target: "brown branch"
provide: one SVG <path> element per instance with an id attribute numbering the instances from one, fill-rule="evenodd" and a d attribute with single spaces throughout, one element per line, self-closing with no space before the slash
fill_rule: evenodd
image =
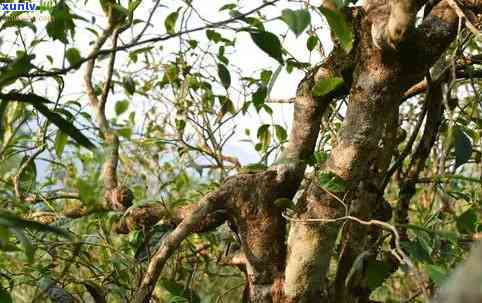
<path id="1" fill-rule="evenodd" d="M 286 223 L 282 218 L 280 208 L 274 206 L 274 201 L 279 198 L 291 199 L 295 194 L 304 175 L 307 157 L 311 155 L 314 150 L 323 112 L 334 96 L 329 96 L 315 100 L 311 95 L 311 90 L 316 78 L 316 73 L 312 73 L 303 80 L 296 101 L 295 111 L 293 119 L 294 129 L 291 134 L 287 150 L 283 159 L 267 170 L 252 174 L 242 174 L 228 178 L 218 191 L 207 196 L 212 198 L 196 206 L 183 219 L 174 232 L 163 243 L 153 259 L 139 291 L 136 295 L 136 303 L 145 302 L 150 296 L 161 270 L 170 254 L 189 233 L 195 232 L 196 228 L 202 225 L 203 220 L 221 207 L 215 208 L 213 204 L 222 204 L 216 196 L 221 192 L 226 203 L 222 205 L 235 231 L 240 236 L 242 249 L 246 262 L 246 268 L 251 298 L 267 297 L 271 292 L 274 301 L 281 296 L 282 288 L 280 284 L 283 273 L 286 254 L 284 241 L 285 237 Z M 337 55 L 333 57 L 323 64 L 323 68 L 330 67 L 337 71 L 334 75 L 353 67 L 346 59 L 346 54 L 338 49 Z M 344 58 L 344 65 L 336 61 L 337 56 Z"/>
<path id="2" fill-rule="evenodd" d="M 464 69 L 464 65 L 461 65 L 456 69 L 455 74 L 457 80 L 475 78 L 482 78 L 482 70 L 478 69 L 472 70 L 468 70 Z M 426 79 L 424 79 L 413 86 L 404 93 L 404 101 L 412 97 L 425 92 L 428 90 L 428 83 Z M 441 81 L 445 80 L 450 74 L 450 68 L 445 68 L 438 76 L 434 78 L 433 82 Z"/>
<path id="3" fill-rule="evenodd" d="M 221 208 L 225 202 L 227 197 L 227 194 L 222 187 L 220 190 L 207 195 L 199 202 L 198 207 L 181 222 L 176 228 L 176 229 L 165 237 L 160 247 L 150 261 L 145 275 L 138 290 L 135 295 L 134 303 L 148 303 L 164 265 L 169 257 L 180 244 L 195 228 L 206 216 L 216 210 Z"/>
<path id="4" fill-rule="evenodd" d="M 147 230 L 161 220 L 163 220 L 175 226 L 181 223 L 184 219 L 188 217 L 198 208 L 198 204 L 192 204 L 170 211 L 163 206 L 156 205 L 133 208 L 129 209 L 121 219 L 114 225 L 114 231 L 120 234 L 127 234 L 135 230 Z M 225 211 L 217 211 L 207 215 L 201 222 L 193 228 L 193 233 L 200 233 L 209 231 L 223 224 L 226 220 L 226 215 Z"/>
<path id="5" fill-rule="evenodd" d="M 427 117 L 422 137 L 412 157 L 405 176 L 400 185 L 399 200 L 395 218 L 396 222 L 402 226 L 408 224 L 408 213 L 410 202 L 416 192 L 416 181 L 425 167 L 425 163 L 436 140 L 438 129 L 443 117 L 443 108 L 442 101 L 443 97 L 442 92 L 441 82 L 434 82 L 430 87 L 427 97 Z M 400 233 L 403 240 L 407 240 L 408 238 L 406 227 L 401 227 Z"/>
<path id="6" fill-rule="evenodd" d="M 380 49 L 390 49 L 397 50 L 401 44 L 407 40 L 414 28 L 416 17 L 418 11 L 424 3 L 424 1 L 408 0 L 391 0 L 385 9 L 378 6 L 374 8 L 379 16 L 376 17 L 376 21 L 372 24 L 371 31 L 373 44 Z"/>
<path id="7" fill-rule="evenodd" d="M 460 19 L 464 21 L 466 27 L 474 34 L 476 38 L 480 40 L 482 38 L 482 34 L 480 32 L 472 23 L 467 17 L 455 0 L 446 0 L 447 2 L 450 6 L 455 12 Z"/>

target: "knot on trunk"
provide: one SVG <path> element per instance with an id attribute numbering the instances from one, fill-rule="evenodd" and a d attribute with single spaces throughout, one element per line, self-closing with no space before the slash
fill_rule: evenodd
<path id="1" fill-rule="evenodd" d="M 123 212 L 131 206 L 134 199 L 134 194 L 127 186 L 121 185 L 106 191 L 104 195 L 104 198 L 107 204 L 111 209 Z"/>

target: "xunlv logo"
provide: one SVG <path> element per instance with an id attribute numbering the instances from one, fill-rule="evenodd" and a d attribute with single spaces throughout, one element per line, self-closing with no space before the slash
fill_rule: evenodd
<path id="1" fill-rule="evenodd" d="M 1 3 L 0 6 L 0 11 L 36 11 L 37 9 L 37 5 L 34 3 L 27 2 L 25 3 Z"/>

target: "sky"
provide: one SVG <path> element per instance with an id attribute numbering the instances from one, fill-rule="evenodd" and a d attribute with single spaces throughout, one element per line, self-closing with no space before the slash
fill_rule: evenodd
<path id="1" fill-rule="evenodd" d="M 243 128 L 250 128 L 252 140 L 256 135 L 256 130 L 260 125 L 273 123 L 282 125 L 290 129 L 293 104 L 272 104 L 273 115 L 251 111 L 233 121 L 237 128 L 236 134 L 226 146 L 225 153 L 238 158 L 242 164 L 252 163 L 259 160 L 259 156 L 252 146 L 242 141 L 246 136 Z M 262 10 L 269 20 L 275 19 L 265 24 L 267 30 L 277 34 L 287 34 L 282 44 L 298 60 L 315 64 L 321 61 L 319 53 L 315 51 L 310 54 L 306 47 L 307 32 L 296 37 L 281 20 L 275 20 L 284 8 L 299 9 L 304 6 L 301 2 L 287 1 L 281 1 L 274 7 L 269 7 Z M 235 51 L 229 55 L 230 65 L 240 68 L 244 75 L 254 75 L 262 69 L 270 69 L 274 71 L 278 66 L 277 62 L 268 56 L 255 45 L 247 33 L 238 33 Z M 73 8 L 74 12 L 84 16 L 95 16 L 95 23 L 76 22 L 78 29 L 74 38 L 74 46 L 79 48 L 82 56 L 87 56 L 96 37 L 86 28 L 91 27 L 98 29 L 105 27 L 106 22 L 98 1 L 78 1 Z M 300 71 L 293 71 L 290 75 L 283 69 L 274 85 L 270 99 L 287 99 L 295 96 L 298 83 L 305 75 Z M 64 100 L 77 99 L 83 104 L 88 104 L 84 91 L 83 76 L 85 69 L 85 65 L 79 70 L 65 76 L 65 83 Z M 181 5 L 182 1 L 160 1 L 161 6 L 157 10 L 143 39 L 153 37 L 165 32 L 164 23 L 165 17 Z M 193 0 L 193 6 L 197 8 L 200 16 L 204 19 L 212 21 L 220 21 L 230 17 L 226 11 L 219 12 L 220 7 L 232 1 L 225 0 Z M 54 42 L 48 41 L 37 45 L 35 49 L 36 59 L 36 64 L 50 66 L 47 60 L 47 55 L 52 57 L 56 66 L 61 66 L 64 52 L 64 45 L 58 41 Z M 318 32 L 324 48 L 327 53 L 332 46 L 327 24 L 319 16 L 312 14 L 312 24 L 317 27 L 322 27 Z M 55 99 L 57 92 L 54 82 L 41 81 L 34 86 L 35 93 Z M 145 98 L 139 95 L 134 95 L 131 99 L 130 109 L 140 113 L 137 117 L 141 117 L 147 103 Z M 134 18 L 145 20 L 156 1 L 150 0 L 144 0 L 135 14 Z M 114 107 L 115 101 L 127 98 L 119 88 L 115 95 L 110 95 L 107 110 L 107 117 L 114 117 Z M 154 47 L 161 47 L 166 54 L 178 48 L 179 39 L 171 39 L 160 43 L 155 43 Z M 2 37 L 2 51 L 15 50 L 11 45 L 16 36 L 11 32 L 11 36 L 7 35 Z M 94 78 L 99 81 L 104 79 L 106 64 L 108 60 L 104 60 L 97 64 L 100 68 L 95 69 Z M 250 10 L 260 5 L 263 1 L 255 0 L 243 0 L 241 12 Z M 131 64 L 128 68 L 124 63 L 127 59 L 128 53 L 122 51 L 117 58 L 118 67 L 136 70 L 136 66 Z M 142 26 L 137 26 L 134 31 L 127 30 L 121 37 L 121 41 L 128 42 L 139 32 Z M 39 31 L 44 28 L 48 14 L 36 12 Z M 206 44 L 201 47 L 207 47 L 207 41 L 204 30 L 190 35 Z M 192 16 L 190 28 L 204 24 L 198 16 Z M 28 30 L 22 30 L 24 37 L 27 41 L 33 37 Z M 318 1 L 309 1 L 315 5 L 319 5 Z M 109 48 L 108 44 L 103 48 Z"/>

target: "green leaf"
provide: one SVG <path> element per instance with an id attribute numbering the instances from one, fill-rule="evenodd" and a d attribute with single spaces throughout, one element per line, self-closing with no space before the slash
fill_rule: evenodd
<path id="1" fill-rule="evenodd" d="M 408 252 L 411 258 L 420 262 L 431 263 L 432 259 L 429 251 L 424 247 L 419 240 L 414 240 L 416 241 L 402 241 L 401 244 L 402 248 Z"/>
<path id="2" fill-rule="evenodd" d="M 135 11 L 139 6 L 142 2 L 142 0 L 132 0 L 134 1 L 129 1 L 128 5 L 128 9 L 129 13 L 131 13 Z"/>
<path id="3" fill-rule="evenodd" d="M 70 234 L 64 230 L 56 227 L 44 224 L 39 223 L 34 221 L 26 220 L 20 218 L 4 210 L 0 210 L 0 226 L 11 228 L 25 229 L 29 229 L 41 232 L 53 233 L 67 238 L 71 238 Z"/>
<path id="4" fill-rule="evenodd" d="M 20 176 L 21 187 L 26 191 L 31 191 L 34 187 L 36 183 L 37 173 L 36 164 L 35 166 L 35 161 L 30 161 L 23 171 L 21 175 Z M 21 161 L 21 165 L 24 165 L 25 162 L 29 160 L 29 156 L 25 156 Z"/>
<path id="5" fill-rule="evenodd" d="M 29 263 L 33 262 L 34 255 L 35 253 L 35 249 L 32 243 L 27 237 L 23 231 L 22 229 L 14 228 L 10 229 L 15 236 L 16 236 L 17 240 L 21 243 L 24 248 L 25 254 Z"/>
<path id="6" fill-rule="evenodd" d="M 74 65 L 80 62 L 82 58 L 81 59 L 80 51 L 76 48 L 69 48 L 66 52 L 66 54 L 65 55 L 70 64 L 70 65 Z"/>
<path id="7" fill-rule="evenodd" d="M 0 303 L 12 303 L 12 299 L 10 294 L 4 289 L 1 286 L 0 289 Z"/>
<path id="8" fill-rule="evenodd" d="M 370 259 L 367 263 L 366 272 L 367 284 L 370 289 L 375 289 L 381 286 L 384 282 L 391 274 L 390 266 L 383 262 L 376 260 Z"/>
<path id="9" fill-rule="evenodd" d="M 311 35 L 307 40 L 307 48 L 310 52 L 314 50 L 319 41 L 318 37 L 314 35 Z"/>
<path id="10" fill-rule="evenodd" d="M 275 59 L 282 64 L 284 62 L 282 54 L 282 48 L 281 43 L 277 36 L 269 32 L 265 31 L 254 31 L 250 33 L 251 37 L 255 44 L 268 55 Z"/>
<path id="11" fill-rule="evenodd" d="M 63 152 L 68 141 L 68 137 L 67 134 L 60 130 L 59 130 L 56 135 L 54 146 L 57 157 L 61 158 Z"/>
<path id="12" fill-rule="evenodd" d="M 275 133 L 276 137 L 279 142 L 284 142 L 287 138 L 287 133 L 286 131 L 282 126 L 278 125 L 274 125 Z"/>
<path id="13" fill-rule="evenodd" d="M 231 83 L 231 76 L 229 71 L 224 64 L 217 64 L 218 71 L 218 75 L 224 88 L 227 90 L 230 87 Z"/>
<path id="14" fill-rule="evenodd" d="M 225 96 L 218 96 L 219 101 L 221 105 L 221 113 L 225 114 L 229 112 L 229 113 L 234 114 L 236 110 L 235 111 L 235 107 L 232 101 L 232 100 Z"/>
<path id="15" fill-rule="evenodd" d="M 118 116 L 125 112 L 126 112 L 127 108 L 128 110 L 129 105 L 129 101 L 127 100 L 123 100 L 116 102 L 115 107 L 115 111 Z"/>
<path id="16" fill-rule="evenodd" d="M 264 85 L 268 86 L 268 85 L 270 82 L 271 78 L 273 74 L 273 72 L 269 70 L 263 70 L 260 75 L 260 79 Z"/>
<path id="17" fill-rule="evenodd" d="M 266 124 L 264 124 L 258 128 L 257 134 L 257 138 L 260 140 L 261 145 L 261 149 L 264 151 L 266 151 L 269 146 L 271 142 L 271 134 L 269 131 L 269 129 L 270 125 Z"/>
<path id="18" fill-rule="evenodd" d="M 117 133 L 121 136 L 125 138 L 130 139 L 130 138 L 132 134 L 132 129 L 128 127 L 123 127 L 125 128 L 121 128 L 117 130 Z"/>
<path id="19" fill-rule="evenodd" d="M 206 35 L 208 39 L 209 40 L 215 43 L 217 43 L 222 40 L 222 38 L 221 34 L 220 34 L 214 30 L 209 29 L 207 30 L 206 31 Z"/>
<path id="20" fill-rule="evenodd" d="M 79 130 L 70 122 L 57 113 L 51 111 L 43 104 L 48 103 L 53 103 L 48 100 L 40 96 L 33 94 L 23 94 L 15 93 L 1 94 L 0 92 L 0 100 L 15 101 L 29 103 L 51 122 L 64 132 L 75 140 L 79 144 L 85 147 L 90 149 L 94 149 L 95 147 L 85 135 Z"/>
<path id="21" fill-rule="evenodd" d="M 331 10 L 324 7 L 320 7 L 319 9 L 325 17 L 331 29 L 335 34 L 338 38 L 344 50 L 348 53 L 350 52 L 353 46 L 353 34 L 351 26 L 347 22 L 342 12 L 338 10 Z"/>
<path id="22" fill-rule="evenodd" d="M 94 149 L 95 145 L 79 130 L 70 122 L 65 119 L 57 113 L 51 111 L 44 105 L 40 103 L 31 103 L 35 108 L 51 122 L 68 135 L 72 138 L 79 144 L 89 149 Z"/>
<path id="23" fill-rule="evenodd" d="M 0 247 L 4 244 L 8 243 L 10 237 L 10 233 L 8 229 L 8 228 L 0 226 Z"/>
<path id="24" fill-rule="evenodd" d="M 220 11 L 227 10 L 231 10 L 236 8 L 238 6 L 235 4 L 226 4 L 222 6 L 219 10 Z"/>
<path id="25" fill-rule="evenodd" d="M 16 76 L 27 73 L 29 71 L 34 67 L 31 63 L 31 61 L 34 57 L 34 55 L 29 55 L 22 51 L 18 51 L 16 55 L 17 55 L 15 59 L 7 65 L 0 68 L 0 88 L 4 86 L 12 83 L 16 81 L 18 77 Z"/>
<path id="26" fill-rule="evenodd" d="M 333 77 L 329 78 L 326 78 L 322 79 L 317 83 L 316 84 L 313 89 L 313 95 L 318 97 L 327 95 L 328 94 L 341 86 L 344 82 L 343 78 L 339 77 Z"/>
<path id="27" fill-rule="evenodd" d="M 445 279 L 447 277 L 447 273 L 442 267 L 435 265 L 425 265 L 425 271 L 432 281 L 434 281 L 436 285 L 441 285 L 441 284 Z"/>
<path id="28" fill-rule="evenodd" d="M 478 218 L 476 210 L 475 210 L 471 208 L 463 213 L 459 216 L 457 217 L 456 222 L 456 226 L 458 231 L 463 234 L 472 234 L 476 232 L 477 226 Z"/>
<path id="29" fill-rule="evenodd" d="M 26 20 L 23 20 L 19 18 L 6 18 L 6 20 L 0 28 L 0 32 L 1 31 L 7 28 L 13 27 L 22 28 L 27 27 L 31 29 L 35 34 L 37 30 L 37 29 L 35 25 L 31 22 Z"/>
<path id="30" fill-rule="evenodd" d="M 462 165 L 466 163 L 470 159 L 472 152 L 472 144 L 470 140 L 464 131 L 462 131 L 458 126 L 455 130 L 455 138 L 454 142 L 455 146 L 455 157 L 456 161 L 455 166 L 457 168 Z"/>
<path id="31" fill-rule="evenodd" d="M 267 95 L 267 87 L 264 85 L 262 85 L 258 87 L 257 91 L 253 94 L 253 98 L 252 100 L 253 104 L 258 112 L 261 109 L 265 102 Z"/>
<path id="32" fill-rule="evenodd" d="M 123 86 L 126 91 L 129 95 L 133 95 L 135 93 L 136 87 L 135 81 L 129 76 L 127 76 L 123 78 Z"/>
<path id="33" fill-rule="evenodd" d="M 321 151 L 318 151 L 314 153 L 314 156 L 316 163 L 320 165 L 324 163 L 329 158 L 329 154 L 325 152 Z"/>
<path id="34" fill-rule="evenodd" d="M 287 9 L 283 9 L 281 19 L 288 25 L 290 29 L 294 32 L 297 37 L 308 27 L 311 22 L 311 17 L 309 11 L 306 9 L 295 10 Z"/>
<path id="35" fill-rule="evenodd" d="M 179 14 L 179 8 L 177 11 L 173 12 L 167 16 L 164 22 L 165 27 L 167 32 L 170 34 L 174 34 L 175 32 L 176 21 L 177 21 Z"/>
<path id="36" fill-rule="evenodd" d="M 342 192 L 346 191 L 347 187 L 347 183 L 343 179 L 332 172 L 321 172 L 319 177 L 320 185 L 321 187 L 330 192 L 336 193 L 338 192 Z"/>
<path id="37" fill-rule="evenodd" d="M 75 29 L 75 25 L 73 21 L 73 16 L 70 11 L 70 9 L 65 3 L 65 1 L 59 1 L 57 5 L 51 10 L 50 9 L 51 16 L 50 20 L 46 26 L 47 34 L 54 40 L 59 40 L 65 44 L 69 43 L 67 37 L 68 32 L 74 33 Z"/>
<path id="38" fill-rule="evenodd" d="M 201 301 L 199 295 L 189 288 L 183 287 L 185 286 L 173 280 L 162 279 L 160 282 L 161 286 L 169 292 L 169 296 L 166 303 L 189 303 L 187 302 L 194 303 L 200 303 Z"/>
<path id="39" fill-rule="evenodd" d="M 96 191 L 94 186 L 87 181 L 80 178 L 76 180 L 76 186 L 78 190 L 80 199 L 82 203 L 88 206 L 94 204 L 96 201 Z"/>

